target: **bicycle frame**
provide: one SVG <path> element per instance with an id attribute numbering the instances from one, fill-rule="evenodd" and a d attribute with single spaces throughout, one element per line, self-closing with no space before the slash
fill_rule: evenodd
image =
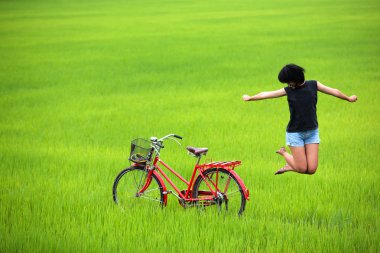
<path id="1" fill-rule="evenodd" d="M 192 191 L 192 187 L 194 182 L 197 170 L 197 165 L 194 167 L 192 175 L 190 181 L 188 181 L 185 179 L 177 172 L 173 169 L 167 164 L 158 157 L 155 157 L 155 159 L 153 163 L 154 169 L 156 169 L 159 173 L 159 174 L 165 178 L 167 182 L 171 185 L 178 195 L 181 198 L 187 201 L 191 201 L 200 200 L 198 199 L 193 199 L 191 195 Z M 158 163 L 162 165 L 167 169 L 179 179 L 187 185 L 187 189 L 185 190 L 185 194 L 183 194 L 179 188 L 177 186 L 168 176 L 158 164 Z M 209 187 L 211 192 L 216 195 L 216 192 L 212 190 L 210 186 Z M 204 177 L 201 171 L 200 170 L 199 174 Z"/>
<path id="2" fill-rule="evenodd" d="M 147 166 L 147 168 L 149 171 L 147 179 L 145 184 L 139 192 L 139 193 L 143 193 L 149 186 L 152 178 L 152 174 L 155 174 L 163 187 L 163 191 L 165 192 L 164 201 L 165 206 L 167 202 L 167 193 L 173 193 L 166 190 L 166 186 L 162 177 L 171 185 L 178 195 L 176 195 L 177 198 L 192 202 L 192 201 L 207 200 L 213 200 L 217 195 L 219 191 L 218 186 L 218 181 L 209 183 L 209 179 L 204 181 L 208 187 L 210 191 L 205 195 L 209 195 L 209 197 L 193 198 L 192 193 L 192 189 L 196 176 L 200 175 L 204 180 L 206 177 L 203 173 L 204 170 L 211 168 L 217 168 L 224 169 L 228 170 L 231 174 L 233 174 L 243 188 L 243 192 L 246 199 L 249 200 L 249 190 L 245 186 L 243 182 L 234 170 L 235 167 L 240 165 L 242 161 L 218 162 L 212 162 L 204 164 L 199 164 L 200 157 L 194 168 L 189 182 L 184 178 L 177 172 L 167 164 L 158 157 L 160 156 L 155 156 L 151 167 Z M 182 191 L 178 187 L 169 177 L 159 165 L 159 164 L 168 170 L 184 183 L 187 185 L 187 189 Z M 226 187 L 228 187 L 229 181 Z"/>

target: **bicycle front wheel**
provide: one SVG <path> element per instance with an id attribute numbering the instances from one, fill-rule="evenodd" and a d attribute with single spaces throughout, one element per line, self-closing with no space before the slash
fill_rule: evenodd
<path id="1" fill-rule="evenodd" d="M 198 199 L 196 202 L 196 204 L 202 207 L 207 207 L 212 209 L 216 209 L 220 213 L 229 213 L 241 215 L 245 208 L 246 200 L 243 192 L 243 188 L 237 180 L 234 175 L 229 172 L 228 170 L 219 168 L 212 168 L 203 172 L 204 178 L 200 175 L 199 175 L 194 184 L 193 191 L 193 197 Z"/>
<path id="2" fill-rule="evenodd" d="M 156 208 L 160 206 L 162 207 L 164 203 L 164 196 L 163 187 L 157 177 L 153 174 L 149 178 L 148 171 L 143 167 L 130 167 L 120 172 L 116 178 L 113 185 L 113 198 L 116 204 L 118 204 L 123 210 L 130 209 L 135 207 L 150 208 Z"/>

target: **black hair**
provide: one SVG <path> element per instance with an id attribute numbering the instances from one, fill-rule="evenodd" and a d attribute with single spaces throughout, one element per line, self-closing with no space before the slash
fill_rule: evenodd
<path id="1" fill-rule="evenodd" d="M 278 78 L 278 80 L 282 83 L 287 83 L 290 87 L 295 88 L 303 84 L 305 80 L 304 74 L 305 70 L 305 69 L 297 65 L 293 64 L 288 64 L 283 67 L 279 73 Z"/>

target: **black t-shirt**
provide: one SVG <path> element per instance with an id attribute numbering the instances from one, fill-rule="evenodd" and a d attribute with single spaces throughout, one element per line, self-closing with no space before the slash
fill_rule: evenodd
<path id="1" fill-rule="evenodd" d="M 290 120 L 287 127 L 287 132 L 300 132 L 304 131 L 311 130 L 318 128 L 317 113 L 316 115 L 317 107 L 316 109 L 317 99 L 317 93 L 318 91 L 317 86 L 317 82 L 313 80 L 314 81 L 306 81 L 304 85 L 296 88 L 286 87 L 284 88 L 286 93 L 289 106 L 290 114 Z"/>

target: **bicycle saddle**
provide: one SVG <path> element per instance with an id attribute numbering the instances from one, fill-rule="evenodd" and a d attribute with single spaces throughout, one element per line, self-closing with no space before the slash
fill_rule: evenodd
<path id="1" fill-rule="evenodd" d="M 187 146 L 186 149 L 191 153 L 196 156 L 199 156 L 203 154 L 206 154 L 208 150 L 208 148 L 197 148 L 189 146 Z"/>

